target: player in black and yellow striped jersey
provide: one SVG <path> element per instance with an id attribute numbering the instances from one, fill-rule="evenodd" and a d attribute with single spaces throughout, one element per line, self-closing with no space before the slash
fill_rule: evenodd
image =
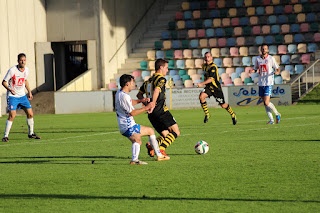
<path id="1" fill-rule="evenodd" d="M 166 155 L 165 151 L 175 140 L 180 134 L 179 128 L 174 118 L 167 107 L 165 102 L 166 96 L 166 80 L 164 76 L 168 73 L 168 61 L 161 59 L 157 59 L 155 65 L 156 73 L 146 81 L 142 85 L 137 95 L 138 99 L 143 99 L 145 93 L 147 98 L 150 98 L 151 102 L 154 102 L 155 108 L 149 112 L 148 116 L 149 120 L 153 126 L 156 130 L 161 136 L 157 138 L 158 140 L 160 151 L 163 155 Z M 147 143 L 148 153 L 151 157 L 153 155 L 152 148 L 149 143 Z"/>
<path id="2" fill-rule="evenodd" d="M 213 58 L 210 52 L 206 52 L 204 58 L 205 62 L 202 66 L 203 71 L 205 72 L 204 77 L 204 82 L 198 83 L 197 84 L 198 87 L 205 85 L 205 87 L 201 93 L 200 92 L 199 98 L 201 105 L 205 114 L 204 123 L 207 123 L 210 117 L 210 114 L 208 110 L 206 99 L 208 97 L 213 96 L 222 108 L 225 108 L 231 116 L 234 126 L 237 122 L 236 114 L 233 111 L 231 107 L 228 103 L 225 103 L 225 101 L 223 93 L 220 82 L 219 81 L 219 75 L 217 66 L 213 63 Z"/>

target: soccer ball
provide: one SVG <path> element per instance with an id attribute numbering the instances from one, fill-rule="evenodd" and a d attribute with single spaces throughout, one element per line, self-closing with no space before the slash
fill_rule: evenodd
<path id="1" fill-rule="evenodd" d="M 198 154 L 202 154 L 202 155 L 207 153 L 209 150 L 209 146 L 207 142 L 203 141 L 198 141 L 195 145 L 195 152 Z"/>

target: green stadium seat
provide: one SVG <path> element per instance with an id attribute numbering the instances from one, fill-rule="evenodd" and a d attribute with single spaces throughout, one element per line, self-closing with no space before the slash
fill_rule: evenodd
<path id="1" fill-rule="evenodd" d="M 141 60 L 140 65 L 141 70 L 147 70 L 148 66 L 148 62 L 146 61 L 142 61 Z"/>
<path id="2" fill-rule="evenodd" d="M 250 76 L 249 78 L 245 78 L 244 80 L 244 84 L 247 85 L 249 83 L 253 83 L 252 78 Z"/>
<path id="3" fill-rule="evenodd" d="M 174 55 L 174 51 L 172 50 L 167 50 L 165 53 L 165 59 L 173 59 Z"/>
<path id="4" fill-rule="evenodd" d="M 162 41 L 155 41 L 154 44 L 155 49 L 157 50 L 161 50 L 163 48 L 163 44 Z"/>
<path id="5" fill-rule="evenodd" d="M 183 75 L 182 78 L 183 82 L 185 82 L 187 80 L 191 80 L 191 79 L 190 75 Z"/>
<path id="6" fill-rule="evenodd" d="M 179 71 L 179 76 L 182 77 L 182 76 L 187 74 L 186 70 L 182 69 L 180 70 Z"/>
<path id="7" fill-rule="evenodd" d="M 175 30 L 176 28 L 176 22 L 172 21 L 168 23 L 168 26 L 169 30 Z"/>
<path id="8" fill-rule="evenodd" d="M 169 60 L 168 63 L 168 69 L 175 69 L 175 61 L 173 60 Z"/>

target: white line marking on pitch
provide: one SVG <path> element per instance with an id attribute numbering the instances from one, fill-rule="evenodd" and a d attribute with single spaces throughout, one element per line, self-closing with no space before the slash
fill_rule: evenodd
<path id="1" fill-rule="evenodd" d="M 265 130 L 272 130 L 276 128 L 287 128 L 282 126 L 277 126 L 275 127 L 268 127 L 262 128 L 248 129 L 238 130 L 222 131 L 210 133 L 198 133 L 198 135 L 213 134 L 225 133 L 234 132 L 250 131 Z M 305 125 L 300 125 L 286 126 L 291 128 L 292 127 L 306 126 L 315 125 L 313 124 L 303 124 Z M 189 136 L 194 134 L 182 134 L 184 135 L 180 135 L 180 137 L 183 136 Z"/>
<path id="2" fill-rule="evenodd" d="M 34 141 L 32 142 L 11 143 L 7 144 L 1 145 L 0 146 L 1 147 L 16 145 L 36 145 L 58 143 L 77 143 L 90 142 L 88 141 L 61 141 L 62 140 L 87 137 L 95 136 L 99 135 L 118 134 L 119 134 L 119 131 L 113 131 L 115 132 L 110 132 L 100 133 L 89 135 L 84 135 L 74 136 L 56 139 L 52 139 L 40 140 L 39 143 Z M 295 127 L 304 126 L 315 125 L 314 123 L 312 124 L 295 125 L 285 126 L 276 126 L 261 128 L 250 129 L 236 130 L 230 130 L 224 131 L 214 132 L 214 134 L 221 133 L 237 132 L 248 131 L 253 131 L 269 129 L 271 130 L 277 128 Z M 314 116 L 312 117 L 304 117 L 286 118 L 286 120 L 289 119 L 300 119 L 313 118 L 320 117 L 320 116 Z M 106 140 L 97 140 L 100 141 L 105 141 L 120 140 L 118 139 L 110 139 Z M 179 137 L 189 136 L 194 134 L 183 134 Z M 256 119 L 255 121 L 251 121 L 245 122 L 243 123 L 258 122 Z M 212 134 L 210 133 L 200 133 L 199 135 Z M 56 142 L 45 143 L 45 142 L 54 141 Z M 189 127 L 185 127 L 185 128 L 189 128 L 193 126 L 187 126 Z M 221 123 L 217 124 L 214 125 L 221 125 Z M 227 124 L 231 124 L 229 123 L 224 123 Z"/>

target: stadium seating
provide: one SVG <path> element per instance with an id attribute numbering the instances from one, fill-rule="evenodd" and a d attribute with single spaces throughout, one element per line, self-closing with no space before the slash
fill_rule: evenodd
<path id="1" fill-rule="evenodd" d="M 189 0 L 181 3 L 181 10 L 176 12 L 174 19 L 168 23 L 168 28 L 160 34 L 162 41 L 156 41 L 154 44 L 154 50 L 148 51 L 146 60 L 140 62 L 140 69 L 146 71 L 154 69 L 154 60 L 158 58 L 164 58 L 169 60 L 169 69 L 181 69 L 181 76 L 189 74 L 189 70 L 194 70 L 197 74 L 197 69 L 201 71 L 202 60 L 205 52 L 210 52 L 214 58 L 214 62 L 219 68 L 219 73 L 222 79 L 222 74 L 228 73 L 231 80 L 237 79 L 243 72 L 247 73 L 251 70 L 257 55 L 261 54 L 259 46 L 264 43 L 269 44 L 269 54 L 274 56 L 281 68 L 281 70 L 286 69 L 284 73 L 297 74 L 301 72 L 304 68 L 303 64 L 309 64 L 314 58 L 313 54 L 318 50 L 320 40 L 319 25 L 320 15 L 317 1 L 309 0 L 239 0 L 231 1 L 227 0 L 207 1 Z M 245 82 L 247 85 L 256 81 L 257 76 L 255 74 L 250 77 L 252 82 Z M 286 82 L 288 78 L 281 77 Z M 231 85 L 228 81 L 225 85 Z M 199 75 L 194 81 L 198 80 Z M 138 77 L 138 73 L 134 74 Z M 246 79 L 242 79 L 242 83 Z"/>
<path id="2" fill-rule="evenodd" d="M 227 86 L 233 83 L 231 78 L 225 78 L 223 82 L 225 87 L 226 86 Z"/>
<path id="3" fill-rule="evenodd" d="M 139 71 L 133 71 L 132 76 L 136 77 L 135 78 L 136 80 L 137 77 L 141 77 L 141 72 Z"/>
<path id="4" fill-rule="evenodd" d="M 283 80 L 284 81 L 290 81 L 290 71 L 286 70 L 284 70 L 281 72 L 281 76 Z"/>
<path id="5" fill-rule="evenodd" d="M 254 83 L 253 82 L 251 78 L 252 77 L 249 77 L 244 79 L 244 84 L 247 85 L 250 83 Z"/>
<path id="6" fill-rule="evenodd" d="M 147 70 L 148 66 L 148 62 L 146 61 L 141 61 L 140 64 L 140 69 L 143 70 Z"/>
<path id="7" fill-rule="evenodd" d="M 237 86 L 244 85 L 241 79 L 242 78 L 235 78 L 234 80 L 233 78 L 234 85 Z"/>
<path id="8" fill-rule="evenodd" d="M 253 82 L 255 78 L 259 77 L 259 73 L 251 73 L 251 78 Z"/>
<path id="9" fill-rule="evenodd" d="M 118 88 L 117 83 L 113 82 L 110 82 L 108 88 L 110 90 L 118 90 Z"/>
<path id="10" fill-rule="evenodd" d="M 283 84 L 283 80 L 281 76 L 275 76 L 274 80 L 274 84 Z"/>

